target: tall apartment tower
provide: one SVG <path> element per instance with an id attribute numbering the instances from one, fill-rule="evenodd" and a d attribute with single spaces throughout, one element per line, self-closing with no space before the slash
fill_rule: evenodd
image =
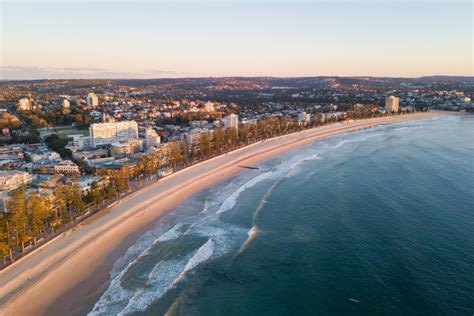
<path id="1" fill-rule="evenodd" d="M 99 100 L 97 95 L 93 93 L 89 93 L 86 99 L 87 105 L 93 107 L 95 107 L 99 105 Z"/>
<path id="2" fill-rule="evenodd" d="M 234 128 L 238 130 L 239 120 L 239 119 L 238 115 L 234 114 L 231 114 L 223 118 L 224 127 L 227 128 Z"/>
<path id="3" fill-rule="evenodd" d="M 127 139 L 138 139 L 138 125 L 136 121 L 121 121 L 123 122 L 103 123 L 95 123 L 90 125 L 89 129 L 91 144 L 93 148 L 105 146 L 109 145 L 114 142 Z"/>
<path id="4" fill-rule="evenodd" d="M 386 98 L 385 103 L 385 111 L 391 113 L 400 111 L 399 110 L 399 98 L 394 96 L 390 96 Z"/>

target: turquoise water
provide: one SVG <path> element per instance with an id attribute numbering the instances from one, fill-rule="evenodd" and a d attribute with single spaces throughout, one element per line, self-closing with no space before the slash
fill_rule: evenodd
<path id="1" fill-rule="evenodd" d="M 263 163 L 259 171 L 248 171 L 232 180 L 190 198 L 180 207 L 168 215 L 152 230 L 146 233 L 115 265 L 110 285 L 92 311 L 92 315 L 130 314 L 135 315 L 322 315 L 368 315 L 372 314 L 411 315 L 472 315 L 474 308 L 474 116 L 452 116 L 429 120 L 378 127 L 325 140 Z"/>

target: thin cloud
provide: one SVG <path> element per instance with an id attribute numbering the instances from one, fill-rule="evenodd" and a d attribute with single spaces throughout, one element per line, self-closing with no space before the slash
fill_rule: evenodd
<path id="1" fill-rule="evenodd" d="M 174 75 L 179 74 L 178 72 L 166 70 L 152 69 L 148 69 L 150 70 L 145 70 L 144 73 L 155 74 L 159 74 Z"/>
<path id="2" fill-rule="evenodd" d="M 182 76 L 186 74 L 173 71 L 160 69 L 149 69 L 138 72 L 126 72 L 116 71 L 108 69 L 95 67 L 40 67 L 18 66 L 0 66 L 0 80 L 23 80 L 46 79 L 122 79 L 126 78 L 135 79 L 142 79 L 169 76 Z"/>

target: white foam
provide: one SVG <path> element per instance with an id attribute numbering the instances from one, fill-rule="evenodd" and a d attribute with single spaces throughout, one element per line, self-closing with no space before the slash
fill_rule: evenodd
<path id="1" fill-rule="evenodd" d="M 294 169 L 306 161 L 317 160 L 323 159 L 319 156 L 319 153 L 318 153 L 305 157 L 293 163 L 289 168 L 290 171 Z M 293 173 L 288 174 L 291 175 L 293 175 Z M 288 178 L 288 175 L 287 176 Z"/>
<path id="2" fill-rule="evenodd" d="M 403 131 L 408 129 L 412 130 L 410 129 L 422 129 L 423 127 L 424 126 L 416 125 L 411 125 L 409 126 L 404 126 L 392 129 L 394 130 L 392 131 Z"/>
<path id="3" fill-rule="evenodd" d="M 173 287 L 174 281 L 179 275 L 181 270 L 184 268 L 186 260 L 169 260 L 157 264 L 150 273 L 146 285 L 142 288 L 141 288 L 129 295 L 128 301 L 126 305 L 117 315 L 128 315 L 135 312 L 144 311 L 155 301 L 164 295 L 167 291 Z"/>
<path id="4" fill-rule="evenodd" d="M 126 274 L 130 267 L 139 261 L 140 259 L 149 254 L 152 248 L 158 241 L 171 240 L 179 237 L 178 230 L 182 225 L 180 222 L 171 229 L 166 232 L 161 234 L 160 237 L 156 238 L 156 233 L 159 233 L 163 230 L 159 229 L 153 232 L 145 234 L 140 242 L 137 243 L 128 249 L 127 253 L 124 258 L 124 260 L 130 260 L 131 257 L 135 257 L 127 265 L 118 272 L 116 270 L 120 267 L 117 265 L 114 266 L 114 270 L 111 274 L 111 282 L 108 288 L 101 297 L 92 310 L 88 315 L 93 316 L 104 315 L 108 315 L 112 312 L 116 314 L 121 310 L 113 312 L 112 310 L 126 304 L 135 293 L 123 288 L 121 285 L 121 279 Z M 161 264 L 160 262 L 157 266 Z"/>
<path id="5" fill-rule="evenodd" d="M 154 229 L 149 231 L 140 237 L 138 241 L 132 246 L 128 248 L 126 254 L 123 256 L 115 263 L 111 273 L 111 279 L 122 272 L 128 266 L 131 261 L 135 261 L 135 259 L 148 250 L 151 245 L 153 245 L 157 237 L 164 233 L 163 226 L 159 225 Z"/>
<path id="6" fill-rule="evenodd" d="M 320 160 L 323 158 L 321 157 L 320 157 L 319 153 L 317 153 L 315 154 L 310 156 L 304 159 L 305 161 L 316 160 Z"/>
<path id="7" fill-rule="evenodd" d="M 201 246 L 191 259 L 188 262 L 184 268 L 180 275 L 173 283 L 173 284 L 177 284 L 178 283 L 184 278 L 186 274 L 200 264 L 208 260 L 212 255 L 214 251 L 214 242 L 210 238 L 205 244 Z"/>
<path id="8" fill-rule="evenodd" d="M 178 223 L 172 228 L 160 236 L 157 240 L 158 241 L 165 241 L 177 239 L 178 237 L 182 235 L 182 234 L 179 230 L 183 224 L 182 223 Z"/>
<path id="9" fill-rule="evenodd" d="M 268 171 L 252 179 L 245 183 L 230 195 L 221 205 L 219 209 L 219 210 L 215 213 L 220 214 L 227 211 L 231 209 L 235 206 L 237 200 L 241 193 L 248 189 L 265 180 L 273 176 L 274 172 L 272 171 Z"/>
<path id="10" fill-rule="evenodd" d="M 352 142 L 354 142 L 354 140 L 344 140 L 340 142 L 339 143 L 332 147 L 332 149 L 336 149 L 347 143 Z"/>
<path id="11" fill-rule="evenodd" d="M 214 256 L 221 256 L 228 253 L 237 247 L 240 242 L 241 238 L 246 234 L 247 230 L 239 226 L 233 225 L 227 223 L 221 222 L 217 220 L 217 216 L 214 218 L 209 220 L 212 222 L 208 222 L 196 228 L 193 232 L 199 235 L 213 240 L 214 246 Z"/>
<path id="12" fill-rule="evenodd" d="M 210 239 L 205 243 L 190 257 L 189 255 L 184 258 L 184 260 L 172 260 L 161 262 L 155 266 L 149 275 L 146 286 L 133 293 L 130 297 L 126 306 L 118 315 L 128 315 L 140 311 L 144 311 L 155 301 L 163 296 L 163 295 L 177 284 L 183 280 L 187 273 L 195 268 L 202 263 L 206 261 L 212 256 L 214 249 L 214 242 Z"/>
<path id="13" fill-rule="evenodd" d="M 121 310 L 120 306 L 125 304 L 133 294 L 131 291 L 124 289 L 121 285 L 121 279 L 132 265 L 137 262 L 140 257 L 138 257 L 129 263 L 126 268 L 122 270 L 119 274 L 112 278 L 110 285 L 95 305 L 92 311 L 88 313 L 88 316 L 94 316 L 116 314 Z M 118 308 L 118 310 L 114 309 Z"/>
<path id="14" fill-rule="evenodd" d="M 374 132 L 376 131 L 372 130 L 369 132 L 359 132 L 358 131 L 359 135 L 348 139 L 345 139 L 339 142 L 339 143 L 332 147 L 332 149 L 336 149 L 348 143 L 358 142 L 360 143 L 365 141 L 371 138 L 379 136 L 381 134 L 378 132 Z"/>
<path id="15" fill-rule="evenodd" d="M 208 212 L 209 208 L 209 205 L 207 197 L 205 200 L 203 210 L 198 214 L 204 214 Z"/>

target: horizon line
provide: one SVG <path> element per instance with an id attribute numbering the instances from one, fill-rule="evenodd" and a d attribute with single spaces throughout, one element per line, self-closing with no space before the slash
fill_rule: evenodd
<path id="1" fill-rule="evenodd" d="M 151 77 L 139 78 L 127 77 L 119 78 L 121 77 L 99 78 L 95 77 L 83 78 L 46 78 L 24 79 L 0 79 L 0 82 L 29 81 L 44 81 L 67 80 L 104 80 L 102 81 L 111 80 L 168 80 L 191 79 L 217 79 L 236 78 L 255 79 L 262 78 L 287 79 L 310 78 L 375 78 L 398 79 L 420 79 L 430 77 L 459 78 L 472 79 L 474 80 L 474 75 L 454 75 L 432 74 L 431 75 L 411 76 L 387 76 L 365 75 L 321 75 L 299 76 L 269 76 L 265 75 L 247 76 L 240 75 L 230 76 L 200 76 L 178 77 Z"/>

